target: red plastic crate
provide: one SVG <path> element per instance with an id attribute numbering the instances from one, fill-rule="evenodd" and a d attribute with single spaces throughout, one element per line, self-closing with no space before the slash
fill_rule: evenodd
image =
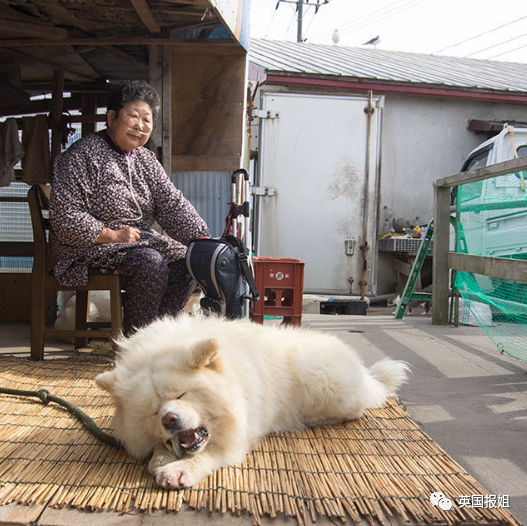
<path id="1" fill-rule="evenodd" d="M 256 284 L 259 292 L 260 300 L 251 302 L 250 319 L 262 324 L 265 316 L 278 316 L 283 317 L 285 323 L 300 326 L 302 322 L 302 308 L 303 288 L 304 262 L 298 259 L 292 258 L 268 257 L 252 257 Z"/>

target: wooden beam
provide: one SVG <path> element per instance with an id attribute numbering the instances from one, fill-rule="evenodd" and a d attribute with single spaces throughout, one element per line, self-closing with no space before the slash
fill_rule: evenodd
<path id="1" fill-rule="evenodd" d="M 210 6 L 210 0 L 177 0 L 176 4 L 184 4 L 191 5 L 197 7 L 201 6 L 205 9 Z"/>
<path id="2" fill-rule="evenodd" d="M 25 105 L 22 112 L 20 106 L 0 109 L 0 117 L 7 117 L 17 115 L 24 113 L 28 114 L 49 113 L 51 108 L 51 98 L 35 100 Z M 76 94 L 63 100 L 63 110 L 76 110 L 82 108 L 82 104 L 81 95 Z M 107 102 L 107 93 L 99 94 L 93 93 L 97 95 L 97 107 L 105 107 Z M 68 117 L 68 122 L 83 122 L 80 116 L 72 115 Z M 65 86 L 65 91 L 68 91 L 67 86 Z M 91 120 L 96 122 L 100 121 L 98 120 Z M 100 120 L 103 121 L 106 119 L 102 118 Z"/>
<path id="3" fill-rule="evenodd" d="M 45 43 L 50 39 L 63 39 L 67 37 L 67 30 L 62 28 L 58 28 L 54 26 L 31 23 L 13 21 L 11 20 L 0 20 L 0 30 L 10 33 L 14 33 L 18 35 L 26 35 L 29 37 L 44 39 Z"/>
<path id="4" fill-rule="evenodd" d="M 142 70 L 146 73 L 148 70 L 148 64 L 140 60 L 134 56 L 113 46 L 101 46 L 102 50 L 112 56 L 119 59 L 136 68 Z"/>
<path id="5" fill-rule="evenodd" d="M 34 253 L 34 242 L 0 242 L 0 256 L 5 257 L 33 257 Z M 27 199 L 24 201 L 27 202 Z"/>
<path id="6" fill-rule="evenodd" d="M 435 186 L 448 187 L 452 187 L 483 180 L 507 174 L 515 173 L 515 172 L 527 170 L 527 157 L 521 157 L 519 158 L 506 161 L 478 169 L 460 173 L 445 178 L 439 179 L 435 182 Z"/>
<path id="7" fill-rule="evenodd" d="M 162 83 L 163 89 L 162 93 L 163 123 L 163 130 L 162 143 L 164 155 L 163 158 L 163 165 L 167 173 L 171 178 L 172 168 L 172 76 L 171 71 L 172 51 L 169 46 L 163 46 L 163 60 L 162 64 L 163 70 Z"/>
<path id="8" fill-rule="evenodd" d="M 184 42 L 183 44 L 179 43 L 175 43 L 172 47 L 173 52 L 177 54 L 186 54 L 211 56 L 216 55 L 223 57 L 228 55 L 239 56 L 245 56 L 246 51 L 237 45 L 233 45 L 215 46 L 215 39 L 207 40 L 206 38 L 201 40 L 189 40 Z M 233 41 L 224 41 L 233 44 Z"/>
<path id="9" fill-rule="evenodd" d="M 412 266 L 410 263 L 400 260 L 395 257 L 392 260 L 392 265 L 393 269 L 397 272 L 406 275 L 404 276 L 409 276 L 412 268 Z"/>
<path id="10" fill-rule="evenodd" d="M 48 27 L 53 27 L 50 22 L 40 19 L 36 18 L 36 17 L 11 8 L 4 4 L 0 4 L 0 19 L 5 20 L 15 21 L 32 24 L 37 24 Z"/>
<path id="11" fill-rule="evenodd" d="M 83 124 L 88 123 L 93 123 L 106 122 L 106 114 L 92 114 L 88 115 L 71 115 L 63 116 L 67 123 L 79 123 Z M 11 198 L 7 199 L 4 197 L 0 197 L 0 202 L 6 201 L 17 201 L 17 199 L 21 202 L 27 201 L 27 198 Z M 23 129 L 23 117 L 15 118 L 19 129 Z"/>
<path id="12" fill-rule="evenodd" d="M 0 66 L 0 78 L 5 81 L 14 86 L 19 87 L 21 84 L 21 69 L 20 64 L 12 63 L 2 63 Z"/>
<path id="13" fill-rule="evenodd" d="M 91 123 L 106 122 L 106 114 L 98 114 L 94 115 L 73 115 L 65 117 L 68 123 L 80 123 L 84 124 L 87 123 Z"/>
<path id="14" fill-rule="evenodd" d="M 84 22 L 79 19 L 69 10 L 61 5 L 57 2 L 51 2 L 48 0 L 33 0 L 33 2 L 40 12 L 45 14 L 47 16 L 56 19 L 61 25 L 74 27 L 82 30 L 88 33 L 90 32 L 90 28 Z"/>
<path id="15" fill-rule="evenodd" d="M 97 93 L 99 97 L 102 95 L 106 97 L 109 92 L 109 84 L 105 81 L 100 80 L 89 83 L 79 83 L 66 79 L 65 80 L 65 91 L 72 93 L 72 98 L 86 92 L 92 92 Z M 23 83 L 25 91 L 31 92 L 50 93 L 52 89 L 49 84 L 45 80 L 40 81 L 36 80 L 34 81 L 28 80 Z"/>
<path id="16" fill-rule="evenodd" d="M 178 15 L 184 17 L 191 17 L 202 18 L 204 14 L 205 8 L 202 6 L 193 10 L 182 8 L 161 8 L 156 9 L 156 14 L 171 15 Z"/>
<path id="17" fill-rule="evenodd" d="M 148 70 L 148 62 L 139 59 L 131 54 L 124 51 L 114 46 L 82 46 L 75 46 L 75 50 L 85 61 L 84 56 L 90 52 L 95 50 L 102 51 L 109 55 L 122 61 L 146 73 Z"/>
<path id="18" fill-rule="evenodd" d="M 469 272 L 506 280 L 517 281 L 527 283 L 527 261 L 518 259 L 482 256 L 453 252 L 448 252 L 448 266 L 453 269 L 461 271 Z"/>
<path id="19" fill-rule="evenodd" d="M 52 166 L 57 155 L 60 154 L 62 135 L 62 129 L 59 127 L 62 119 L 63 107 L 64 77 L 64 72 L 60 70 L 56 70 L 54 73 L 54 84 L 51 115 L 50 114 L 51 122 L 55 124 L 52 126 L 51 153 L 51 166 Z"/>
<path id="20" fill-rule="evenodd" d="M 150 66 L 149 81 L 159 94 L 161 99 L 161 113 L 158 118 L 152 136 L 154 143 L 158 150 L 157 155 L 166 172 L 170 177 L 172 170 L 172 156 L 171 152 L 172 138 L 172 126 L 171 95 L 172 91 L 171 80 L 171 48 L 160 46 L 149 46 Z"/>
<path id="21" fill-rule="evenodd" d="M 160 33 L 161 29 L 155 17 L 148 4 L 147 0 L 130 0 L 135 9 L 138 15 L 144 24 L 151 33 Z"/>
<path id="22" fill-rule="evenodd" d="M 432 324 L 444 325 L 448 323 L 448 299 L 450 284 L 450 275 L 447 258 L 450 240 L 450 188 L 434 185 L 435 199 L 433 234 L 433 285 L 432 308 Z"/>
<path id="23" fill-rule="evenodd" d="M 506 121 L 486 121 L 474 119 L 470 119 L 467 128 L 468 130 L 473 131 L 477 133 L 482 133 L 489 134 L 494 133 L 496 134 L 502 131 L 505 124 L 508 124 L 512 126 L 519 126 L 523 127 L 527 126 L 527 122 L 523 121 L 508 120 Z"/>
<path id="24" fill-rule="evenodd" d="M 91 93 L 87 93 L 82 95 L 82 116 L 85 117 L 89 115 L 93 115 L 97 113 L 97 98 L 96 94 Z M 83 137 L 87 135 L 96 131 L 96 123 L 93 121 L 83 121 L 81 128 L 81 132 Z"/>
<path id="25" fill-rule="evenodd" d="M 225 45 L 235 45 L 239 51 L 241 47 L 235 40 L 229 39 L 185 39 L 157 38 L 133 38 L 111 39 L 107 38 L 103 39 L 91 38 L 65 38 L 59 41 L 36 39 L 8 39 L 0 40 L 0 47 L 8 47 L 12 48 L 23 47 L 35 47 L 61 45 L 87 45 L 96 46 L 119 45 L 173 45 L 192 44 L 222 46 Z"/>
<path id="26" fill-rule="evenodd" d="M 149 59 L 149 82 L 158 93 L 161 98 L 162 96 L 162 62 L 163 50 L 162 46 L 151 45 L 148 49 Z M 163 159 L 162 138 L 163 134 L 162 125 L 162 115 L 159 115 L 156 120 L 150 139 L 150 143 L 149 147 L 154 150 L 160 163 L 163 164 Z M 161 112 L 163 111 L 163 107 L 161 105 Z"/>
<path id="27" fill-rule="evenodd" d="M 240 155 L 234 155 L 229 156 L 221 155 L 190 155 L 172 154 L 172 169 L 175 171 L 232 171 L 240 167 Z"/>
<path id="28" fill-rule="evenodd" d="M 69 74 L 70 78 L 77 82 L 95 82 L 100 80 L 100 75 L 71 48 L 67 46 L 63 46 L 64 49 L 60 49 L 50 52 L 44 44 L 35 48 L 28 48 L 22 51 L 9 50 L 9 54 L 18 62 L 25 60 L 27 64 L 47 65 L 54 69 L 60 69 Z"/>

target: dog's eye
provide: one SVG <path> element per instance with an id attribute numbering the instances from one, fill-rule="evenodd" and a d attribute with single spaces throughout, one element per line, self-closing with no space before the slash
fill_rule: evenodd
<path id="1" fill-rule="evenodd" d="M 180 399 L 188 393 L 184 392 L 182 394 L 177 397 L 177 399 Z"/>

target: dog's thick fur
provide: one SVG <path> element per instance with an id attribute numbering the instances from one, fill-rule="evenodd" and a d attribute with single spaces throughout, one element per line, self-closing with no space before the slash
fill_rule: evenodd
<path id="1" fill-rule="evenodd" d="M 257 439 L 273 431 L 302 429 L 307 426 L 345 421 L 361 417 L 365 409 L 382 406 L 405 379 L 408 367 L 405 363 L 388 359 L 378 362 L 368 369 L 362 364 L 356 352 L 334 336 L 304 329 L 257 324 L 247 320 L 228 321 L 224 318 L 182 315 L 176 318 L 164 318 L 118 342 L 120 351 L 115 368 L 96 377 L 98 385 L 112 394 L 116 409 L 113 423 L 116 435 L 132 456 L 142 459 L 152 455 L 148 468 L 160 486 L 178 488 L 191 486 L 220 467 L 241 462 Z"/>

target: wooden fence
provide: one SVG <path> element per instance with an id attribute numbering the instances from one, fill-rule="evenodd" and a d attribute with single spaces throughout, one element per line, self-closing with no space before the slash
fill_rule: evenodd
<path id="1" fill-rule="evenodd" d="M 448 310 L 450 279 L 450 269 L 481 274 L 492 277 L 523 282 L 527 282 L 527 261 L 515 259 L 466 254 L 450 251 L 451 188 L 458 186 L 521 171 L 527 171 L 527 157 L 522 157 L 475 170 L 464 172 L 437 180 L 434 186 L 435 199 L 434 216 L 433 273 L 432 324 L 448 324 Z M 524 202 L 517 202 L 516 207 L 525 207 Z"/>

